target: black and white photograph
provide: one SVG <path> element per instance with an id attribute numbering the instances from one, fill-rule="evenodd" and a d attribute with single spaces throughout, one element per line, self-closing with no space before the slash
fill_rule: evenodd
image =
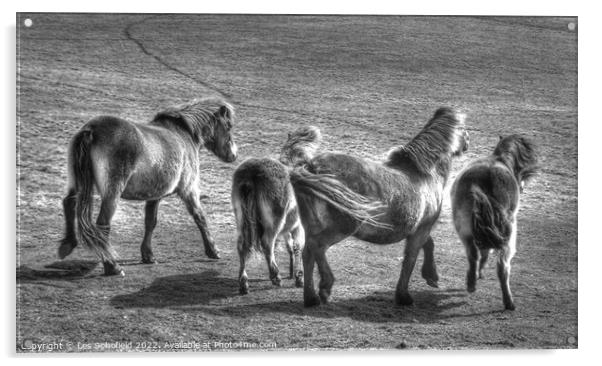
<path id="1" fill-rule="evenodd" d="M 15 354 L 89 353 L 334 351 L 449 350 L 529 350 L 578 348 L 578 14 L 537 15 L 271 14 L 187 12 L 132 13 L 16 12 L 16 18 L 16 319 Z"/>

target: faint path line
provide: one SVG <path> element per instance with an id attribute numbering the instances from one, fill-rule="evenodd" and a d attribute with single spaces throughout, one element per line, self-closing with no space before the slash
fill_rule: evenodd
<path id="1" fill-rule="evenodd" d="M 208 89 L 212 90 L 217 93 L 226 98 L 232 99 L 232 96 L 228 93 L 211 84 L 204 81 L 200 80 L 189 74 L 173 66 L 159 56 L 149 51 L 142 42 L 136 38 L 132 35 L 131 30 L 134 26 L 141 24 L 153 18 L 160 16 L 160 13 L 152 16 L 148 17 L 136 22 L 131 23 L 124 28 L 124 33 L 127 39 L 135 43 L 141 50 L 145 54 L 153 58 L 162 65 L 170 70 L 183 76 Z"/>

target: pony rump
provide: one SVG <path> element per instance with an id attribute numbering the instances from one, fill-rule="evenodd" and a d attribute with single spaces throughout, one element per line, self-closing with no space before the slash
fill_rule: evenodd
<path id="1" fill-rule="evenodd" d="M 319 129 L 313 126 L 304 126 L 296 130 L 288 135 L 288 139 L 282 147 L 279 160 L 284 164 L 288 166 L 297 166 L 306 163 L 311 160 L 319 147 L 322 140 L 322 135 Z"/>
<path id="2" fill-rule="evenodd" d="M 517 182 L 521 185 L 530 181 L 539 173 L 538 156 L 535 145 L 530 139 L 516 134 L 500 139 L 495 149 L 493 154 L 496 159 L 506 165 L 513 173 Z"/>
<path id="3" fill-rule="evenodd" d="M 464 129 L 464 123 L 465 115 L 447 107 L 443 107 L 438 109 L 430 120 L 423 128 L 420 133 L 413 138 L 409 143 L 404 146 L 399 147 L 390 152 L 385 165 L 394 166 L 401 165 L 410 160 L 418 171 L 424 174 L 430 174 L 434 166 L 444 157 L 449 157 L 457 150 L 461 133 Z"/>
<path id="4" fill-rule="evenodd" d="M 231 128 L 232 121 L 234 117 L 234 109 L 232 105 L 220 98 L 204 98 L 202 99 L 196 99 L 190 102 L 171 107 L 161 112 L 157 113 L 151 123 L 158 124 L 170 124 L 178 127 L 189 133 L 195 143 L 199 143 L 212 138 L 217 123 L 225 124 L 228 130 Z"/>

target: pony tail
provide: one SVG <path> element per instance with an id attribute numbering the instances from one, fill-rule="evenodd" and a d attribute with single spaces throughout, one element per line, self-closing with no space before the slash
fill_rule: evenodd
<path id="1" fill-rule="evenodd" d="M 260 239 L 263 233 L 263 227 L 260 221 L 260 215 L 258 212 L 258 194 L 251 183 L 242 183 L 239 187 L 239 193 L 241 201 L 242 217 L 241 227 L 242 243 L 243 247 L 242 249 L 244 253 L 250 253 L 253 249 L 259 252 L 263 252 L 263 250 Z"/>
<path id="2" fill-rule="evenodd" d="M 308 195 L 322 200 L 328 203 L 341 212 L 360 222 L 372 225 L 378 227 L 389 228 L 391 226 L 377 221 L 376 216 L 370 212 L 383 207 L 382 203 L 378 201 L 371 201 L 367 198 L 353 191 L 332 176 L 323 174 L 314 174 L 309 172 L 303 167 L 298 167 L 289 171 L 291 184 L 298 199 Z"/>
<path id="3" fill-rule="evenodd" d="M 296 129 L 293 133 L 289 134 L 288 138 L 281 150 L 279 161 L 288 166 L 300 166 L 307 163 L 312 159 L 320 145 L 322 138 L 321 130 L 314 126 L 307 126 Z"/>
<path id="4" fill-rule="evenodd" d="M 93 202 L 92 197 L 94 181 L 92 162 L 90 155 L 90 147 L 93 140 L 93 134 L 91 130 L 87 129 L 79 132 L 74 136 L 71 148 L 72 165 L 76 194 L 76 214 L 78 225 L 78 240 L 95 253 L 102 260 L 108 259 L 112 260 L 115 255 L 114 251 L 108 244 L 108 239 L 109 231 L 108 227 L 99 227 L 92 222 L 92 216 Z"/>
<path id="5" fill-rule="evenodd" d="M 504 210 L 496 200 L 487 196 L 480 187 L 472 185 L 471 194 L 473 198 L 472 225 L 472 233 L 477 246 L 487 248 L 499 249 L 505 246 L 509 239 L 512 228 L 512 223 L 505 214 Z"/>

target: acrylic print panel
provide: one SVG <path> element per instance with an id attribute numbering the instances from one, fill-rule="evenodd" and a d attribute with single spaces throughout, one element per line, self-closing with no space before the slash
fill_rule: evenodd
<path id="1" fill-rule="evenodd" d="M 17 352 L 218 351 L 333 349 L 396 349 L 577 348 L 577 18 L 565 17 L 272 16 L 263 15 L 18 13 L 17 17 L 18 207 L 16 346 Z M 349 237 L 328 249 L 327 257 L 336 279 L 329 303 L 306 309 L 302 291 L 289 276 L 289 256 L 284 243 L 276 246 L 275 255 L 282 279 L 279 287 L 272 284 L 264 255 L 251 255 L 246 264 L 250 293 L 240 296 L 236 222 L 230 198 L 233 172 L 248 157 L 278 157 L 288 133 L 302 126 L 316 125 L 324 135 L 319 151 L 336 151 L 380 162 L 390 149 L 408 144 L 441 105 L 464 111 L 471 147 L 454 161 L 445 189 L 439 192 L 442 210 L 432 233 L 439 288 L 430 288 L 420 274 L 424 257 L 420 254 L 408 288 L 414 305 L 396 306 L 394 299 L 406 242 L 378 246 Z M 224 162 L 216 152 L 197 144 L 198 196 L 209 232 L 221 258 L 211 259 L 195 220 L 177 193 L 162 199 L 152 240 L 155 264 L 144 263 L 145 202 L 120 198 L 110 224 L 109 240 L 118 255 L 115 263 L 126 275 L 104 276 L 105 269 L 95 253 L 78 244 L 63 260 L 57 257 L 66 226 L 63 204 L 68 192 L 68 150 L 71 139 L 89 121 L 98 116 L 111 116 L 146 125 L 162 110 L 200 98 L 214 97 L 233 105 L 231 138 L 239 145 L 235 162 Z M 518 133 L 533 139 L 540 150 L 541 173 L 523 190 L 518 217 L 517 250 L 510 279 L 517 310 L 504 311 L 493 255 L 474 293 L 466 292 L 467 259 L 452 222 L 449 187 L 463 166 L 492 152 L 500 136 Z M 161 192 L 161 177 L 180 163 L 173 161 L 140 178 L 138 184 Z M 128 142 L 120 139 L 110 154 L 93 162 L 105 166 L 129 157 Z M 186 125 L 173 125 L 170 133 L 185 135 Z M 102 203 L 95 192 L 93 222 Z M 159 144 L 145 152 L 161 157 Z M 91 134 L 81 141 L 98 141 L 99 135 Z M 120 130 L 114 136 L 127 139 L 128 133 Z M 76 207 L 74 195 L 64 203 Z M 91 180 L 101 173 L 87 171 Z M 106 231 L 106 217 L 99 228 Z M 316 288 L 321 278 L 314 273 Z"/>

